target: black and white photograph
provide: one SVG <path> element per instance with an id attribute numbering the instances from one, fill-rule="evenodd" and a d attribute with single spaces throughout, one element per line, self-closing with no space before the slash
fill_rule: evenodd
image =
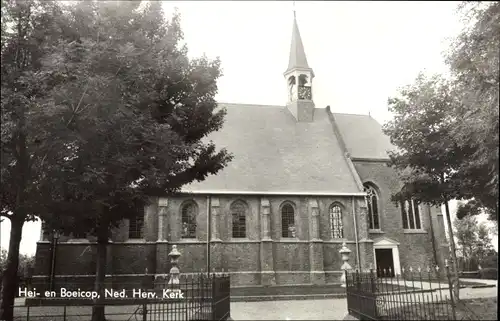
<path id="1" fill-rule="evenodd" d="M 500 81 L 500 1 L 207 1 L 1 0 L 0 321 L 396 320 L 498 320 L 499 103 Z"/>

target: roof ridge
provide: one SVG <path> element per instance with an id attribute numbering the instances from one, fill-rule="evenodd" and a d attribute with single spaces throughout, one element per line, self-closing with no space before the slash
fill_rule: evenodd
<path id="1" fill-rule="evenodd" d="M 348 115 L 357 116 L 365 116 L 370 117 L 370 115 L 368 114 L 358 114 L 348 113 L 344 113 L 332 112 L 332 114 Z"/>
<path id="2" fill-rule="evenodd" d="M 270 105 L 258 104 L 240 103 L 222 102 L 217 102 L 218 105 L 226 105 L 243 106 L 262 107 L 267 107 L 280 108 L 284 108 L 287 106 L 283 105 Z"/>

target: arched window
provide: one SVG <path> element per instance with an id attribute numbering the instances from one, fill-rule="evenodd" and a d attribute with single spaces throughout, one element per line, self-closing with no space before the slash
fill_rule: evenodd
<path id="1" fill-rule="evenodd" d="M 302 74 L 300 75 L 299 76 L 299 86 L 303 86 L 307 85 L 308 81 L 308 79 L 307 75 Z"/>
<path id="2" fill-rule="evenodd" d="M 379 202 L 377 193 L 373 187 L 371 185 L 365 184 L 364 187 L 365 187 L 365 191 L 367 194 L 366 198 L 368 210 L 369 229 L 380 229 L 379 218 Z"/>
<path id="3" fill-rule="evenodd" d="M 192 202 L 185 203 L 182 207 L 181 211 L 182 227 L 181 238 L 196 238 L 196 218 L 198 214 L 198 208 L 196 203 Z"/>
<path id="4" fill-rule="evenodd" d="M 411 199 L 410 201 L 406 200 L 401 202 L 401 208 L 403 224 L 403 229 L 421 229 L 421 223 L 419 207 L 418 201 Z"/>
<path id="5" fill-rule="evenodd" d="M 343 238 L 343 231 L 342 214 L 342 210 L 340 206 L 335 204 L 330 207 L 329 212 L 330 222 L 331 234 L 331 238 Z"/>
<path id="6" fill-rule="evenodd" d="M 296 80 L 295 76 L 290 76 L 288 79 L 288 95 L 289 101 L 293 101 L 295 99 L 296 85 Z"/>
<path id="7" fill-rule="evenodd" d="M 144 211 L 142 211 L 142 212 L 133 218 L 129 220 L 129 239 L 142 239 L 143 237 L 144 217 Z"/>
<path id="8" fill-rule="evenodd" d="M 231 205 L 230 209 L 232 217 L 232 238 L 246 238 L 246 215 L 247 209 L 246 205 L 241 201 L 236 201 Z"/>
<path id="9" fill-rule="evenodd" d="M 292 205 L 290 204 L 284 204 L 281 209 L 282 234 L 282 237 L 288 238 L 291 237 L 295 237 L 296 235 L 295 219 L 294 214 L 294 209 Z"/>

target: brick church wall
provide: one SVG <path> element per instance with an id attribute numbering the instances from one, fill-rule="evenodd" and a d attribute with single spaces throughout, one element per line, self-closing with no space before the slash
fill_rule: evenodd
<path id="1" fill-rule="evenodd" d="M 438 222 L 443 219 L 434 208 L 429 209 L 428 205 L 422 205 L 420 215 L 422 227 L 422 231 L 405 231 L 403 228 L 401 208 L 391 201 L 391 195 L 399 191 L 402 186 L 397 177 L 395 171 L 383 162 L 367 161 L 355 161 L 354 165 L 363 183 L 369 182 L 375 185 L 379 191 L 379 200 L 381 204 L 382 211 L 380 214 L 380 225 L 382 233 L 378 232 L 369 234 L 371 239 L 383 236 L 390 238 L 400 243 L 399 247 L 400 263 L 402 268 L 416 267 L 420 266 L 423 268 L 433 264 L 435 262 L 434 255 L 434 250 L 432 244 L 431 223 L 429 219 L 429 210 L 431 210 L 433 221 L 434 238 L 438 260 L 441 261 L 442 249 L 438 244 L 443 244 L 444 240 L 442 238 L 444 231 L 444 226 Z"/>
<path id="2" fill-rule="evenodd" d="M 262 196 L 243 196 L 223 195 L 217 197 L 219 214 L 219 242 L 213 242 L 211 246 L 211 267 L 230 272 L 232 283 L 238 285 L 258 285 L 264 282 L 260 272 L 263 270 L 262 264 L 266 264 L 264 270 L 272 272 L 271 280 L 272 284 L 296 284 L 313 282 L 310 271 L 319 272 L 319 283 L 323 279 L 330 283 L 339 283 L 341 260 L 339 252 L 343 241 L 347 242 L 352 251 L 351 260 L 353 264 L 356 254 L 352 202 L 352 197 L 300 197 L 270 196 L 265 198 L 269 201 L 270 236 L 272 240 L 268 246 L 262 240 Z M 128 222 L 125 222 L 113 232 L 113 238 L 108 250 L 108 274 L 119 275 L 142 274 L 167 274 L 170 268 L 168 254 L 174 244 L 182 254 L 179 260 L 179 265 L 183 273 L 198 272 L 206 269 L 207 251 L 206 247 L 207 229 L 207 197 L 200 195 L 185 195 L 169 199 L 166 213 L 168 220 L 164 228 L 166 241 L 158 241 L 158 207 L 146 211 L 144 231 L 144 240 L 128 240 Z M 63 239 L 58 246 L 58 258 L 64 257 L 64 261 L 58 261 L 56 275 L 91 275 L 95 273 L 96 244 L 91 242 L 83 243 L 65 243 Z M 239 199 L 243 200 L 248 207 L 247 218 L 247 238 L 233 239 L 231 235 L 231 224 L 230 206 L 232 202 Z M 198 206 L 196 239 L 182 239 L 180 234 L 181 218 L 180 214 L 183 203 L 193 199 Z M 281 238 L 281 206 L 286 201 L 295 207 L 296 238 Z M 329 208 L 334 203 L 341 206 L 344 230 L 344 239 L 332 239 L 330 229 Z M 35 274 L 48 276 L 50 269 L 50 243 L 41 241 L 38 245 L 36 269 Z M 317 200 L 318 212 L 318 232 L 321 242 L 311 243 L 311 200 Z M 318 260 L 313 267 L 311 260 L 317 256 Z"/>

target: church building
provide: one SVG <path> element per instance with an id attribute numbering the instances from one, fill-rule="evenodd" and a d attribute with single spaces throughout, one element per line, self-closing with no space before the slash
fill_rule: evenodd
<path id="1" fill-rule="evenodd" d="M 107 275 L 130 281 L 142 275 L 166 275 L 170 267 L 168 254 L 174 244 L 182 254 L 178 262 L 181 273 L 206 271 L 208 256 L 211 270 L 228 272 L 234 285 L 334 284 L 340 281 L 342 260 L 339 252 L 344 242 L 351 251 L 349 263 L 360 268 L 389 269 L 399 275 L 403 268 L 442 264 L 448 251 L 442 214 L 439 209 L 410 200 L 397 204 L 391 201 L 391 195 L 403 187 L 394 170 L 386 165 L 389 159 L 387 151 L 394 149 L 379 123 L 368 115 L 335 113 L 335 106 L 315 106 L 312 90 L 315 74 L 306 57 L 297 22 L 294 18 L 288 67 L 283 80 L 287 86 L 286 104 L 282 106 L 268 106 L 245 104 L 219 104 L 228 110 L 223 128 L 208 137 L 220 148 L 225 148 L 235 156 L 227 167 L 203 181 L 190 184 L 177 196 L 155 198 L 137 220 L 126 221 L 115 231 L 108 249 Z M 93 239 L 84 235 L 59 238 L 55 266 L 56 279 L 75 280 L 88 279 L 92 282 L 96 267 L 96 246 Z M 35 279 L 48 280 L 52 266 L 50 236 L 44 230 L 37 246 Z"/>

